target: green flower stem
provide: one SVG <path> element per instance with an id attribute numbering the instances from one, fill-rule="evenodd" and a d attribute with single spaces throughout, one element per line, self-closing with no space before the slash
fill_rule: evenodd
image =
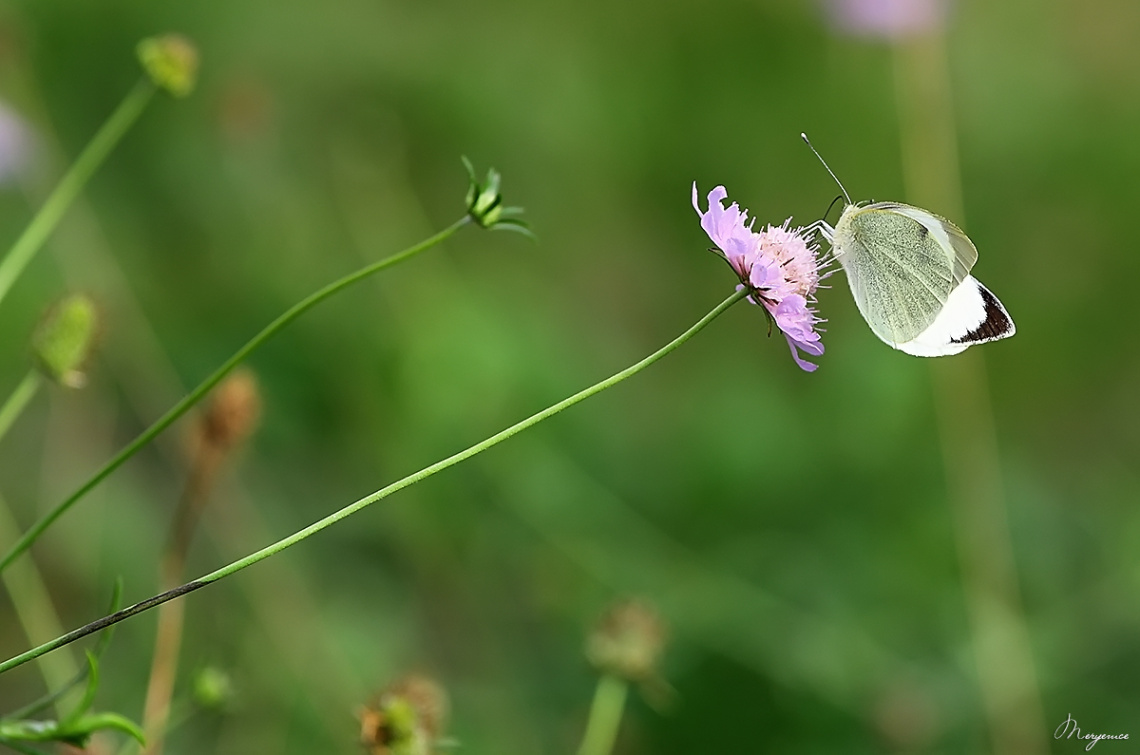
<path id="1" fill-rule="evenodd" d="M 577 755 L 609 755 L 616 739 L 628 691 L 628 685 L 626 681 L 610 674 L 604 674 L 599 680 L 591 708 L 586 731 Z"/>
<path id="2" fill-rule="evenodd" d="M 37 392 L 42 382 L 42 379 L 39 372 L 33 369 L 29 371 L 0 409 L 0 439 L 4 436 L 11 425 L 20 414 Z"/>
<path id="3" fill-rule="evenodd" d="M 489 448 L 581 401 L 599 393 L 648 367 L 683 344 L 731 306 L 745 297 L 749 291 L 743 289 L 732 294 L 682 334 L 662 348 L 633 365 L 529 417 L 470 447 L 389 485 L 351 504 L 307 527 L 271 545 L 202 577 L 107 616 L 12 658 L 0 664 L 1 673 L 123 620 L 212 583 L 265 559 L 388 496 L 469 458 Z"/>
<path id="4" fill-rule="evenodd" d="M 30 643 L 40 638 L 58 636 L 64 629 L 53 607 L 50 596 L 40 573 L 33 561 L 28 560 L 4 574 L 2 580 L 11 600 L 17 619 Z M 4 436 L 11 425 L 35 395 L 43 382 L 39 372 L 33 369 L 25 377 L 0 409 L 0 439 Z M 79 667 L 69 654 L 62 653 L 57 656 L 40 658 L 40 670 L 48 690 L 63 689 L 79 672 Z M 0 496 L 0 542 L 5 542 L 10 532 L 13 536 L 17 531 L 17 524 L 4 498 Z"/>
<path id="5" fill-rule="evenodd" d="M 135 86 L 90 141 L 4 258 L 0 265 L 0 301 L 4 298 L 16 280 L 44 243 L 75 198 L 126 132 L 140 116 L 157 89 L 149 78 L 143 77 Z"/>
<path id="6" fill-rule="evenodd" d="M 40 534 L 73 505 L 161 432 L 184 414 L 240 363 L 264 343 L 298 317 L 312 307 L 357 282 L 386 268 L 408 259 L 448 238 L 471 220 L 467 215 L 431 237 L 402 251 L 364 267 L 329 284 L 297 303 L 273 321 L 243 346 L 213 373 L 109 461 L 73 493 L 35 523 L 0 560 L 0 573 L 6 568 L 37 539 Z"/>
<path id="7" fill-rule="evenodd" d="M 11 570 L 3 574 L 2 581 L 11 601 L 16 618 L 29 642 L 57 636 L 65 630 L 54 608 L 50 594 L 33 559 L 26 559 L 14 565 Z M 63 690 L 80 673 L 80 667 L 67 651 L 39 658 L 39 668 L 48 691 Z M 17 532 L 16 523 L 4 498 L 0 497 L 0 533 Z M 68 704 L 66 698 L 56 702 L 61 714 Z"/>

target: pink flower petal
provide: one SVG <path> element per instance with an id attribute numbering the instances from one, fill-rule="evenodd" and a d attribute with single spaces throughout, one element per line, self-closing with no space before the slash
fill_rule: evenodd
<path id="1" fill-rule="evenodd" d="M 813 372 L 818 369 L 818 365 L 807 361 L 800 357 L 796 347 L 802 347 L 802 344 L 792 339 L 792 337 L 785 334 L 785 337 L 788 343 L 794 360 L 799 367 L 805 371 L 809 372 Z M 819 344 L 819 354 L 814 354 L 817 356 L 823 352 L 823 347 Z"/>
<path id="2" fill-rule="evenodd" d="M 822 355 L 824 349 L 815 326 L 820 320 L 812 307 L 815 292 L 821 279 L 818 248 L 799 228 L 791 229 L 788 221 L 779 226 L 770 226 L 759 232 L 753 231 L 746 212 L 735 202 L 726 208 L 727 190 L 719 185 L 708 194 L 708 211 L 701 212 L 697 187 L 694 182 L 692 193 L 693 206 L 700 218 L 702 227 L 738 275 L 742 287 L 751 290 L 749 300 L 764 306 L 789 343 L 795 362 L 805 371 L 814 371 L 817 366 L 802 359 L 799 351 L 815 356 Z"/>

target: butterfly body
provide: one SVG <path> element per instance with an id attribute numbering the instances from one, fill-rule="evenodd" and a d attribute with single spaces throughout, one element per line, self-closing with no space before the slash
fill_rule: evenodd
<path id="1" fill-rule="evenodd" d="M 1012 336 L 1016 329 L 1000 301 L 970 273 L 979 255 L 968 237 L 951 222 L 925 210 L 898 202 L 881 202 L 865 205 L 847 204 L 835 226 L 821 225 L 824 237 L 831 243 L 836 258 L 844 269 L 858 308 L 875 335 L 892 347 L 916 356 L 942 356 L 958 353 L 973 345 Z"/>

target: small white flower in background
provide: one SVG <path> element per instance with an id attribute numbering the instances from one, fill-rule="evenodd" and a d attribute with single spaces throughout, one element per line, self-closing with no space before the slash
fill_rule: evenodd
<path id="1" fill-rule="evenodd" d="M 943 27 L 948 11 L 949 0 L 824 0 L 832 28 L 843 34 L 891 40 L 937 31 Z"/>

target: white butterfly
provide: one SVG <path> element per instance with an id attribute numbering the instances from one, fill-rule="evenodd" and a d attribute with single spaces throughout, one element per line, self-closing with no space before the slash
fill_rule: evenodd
<path id="1" fill-rule="evenodd" d="M 897 202 L 879 202 L 859 207 L 848 200 L 834 228 L 822 220 L 818 226 L 846 273 L 858 309 L 874 333 L 891 347 L 912 355 L 928 357 L 956 354 L 973 345 L 1013 336 L 1016 327 L 1001 302 L 969 272 L 979 256 L 973 242 L 952 222 L 919 208 Z"/>

